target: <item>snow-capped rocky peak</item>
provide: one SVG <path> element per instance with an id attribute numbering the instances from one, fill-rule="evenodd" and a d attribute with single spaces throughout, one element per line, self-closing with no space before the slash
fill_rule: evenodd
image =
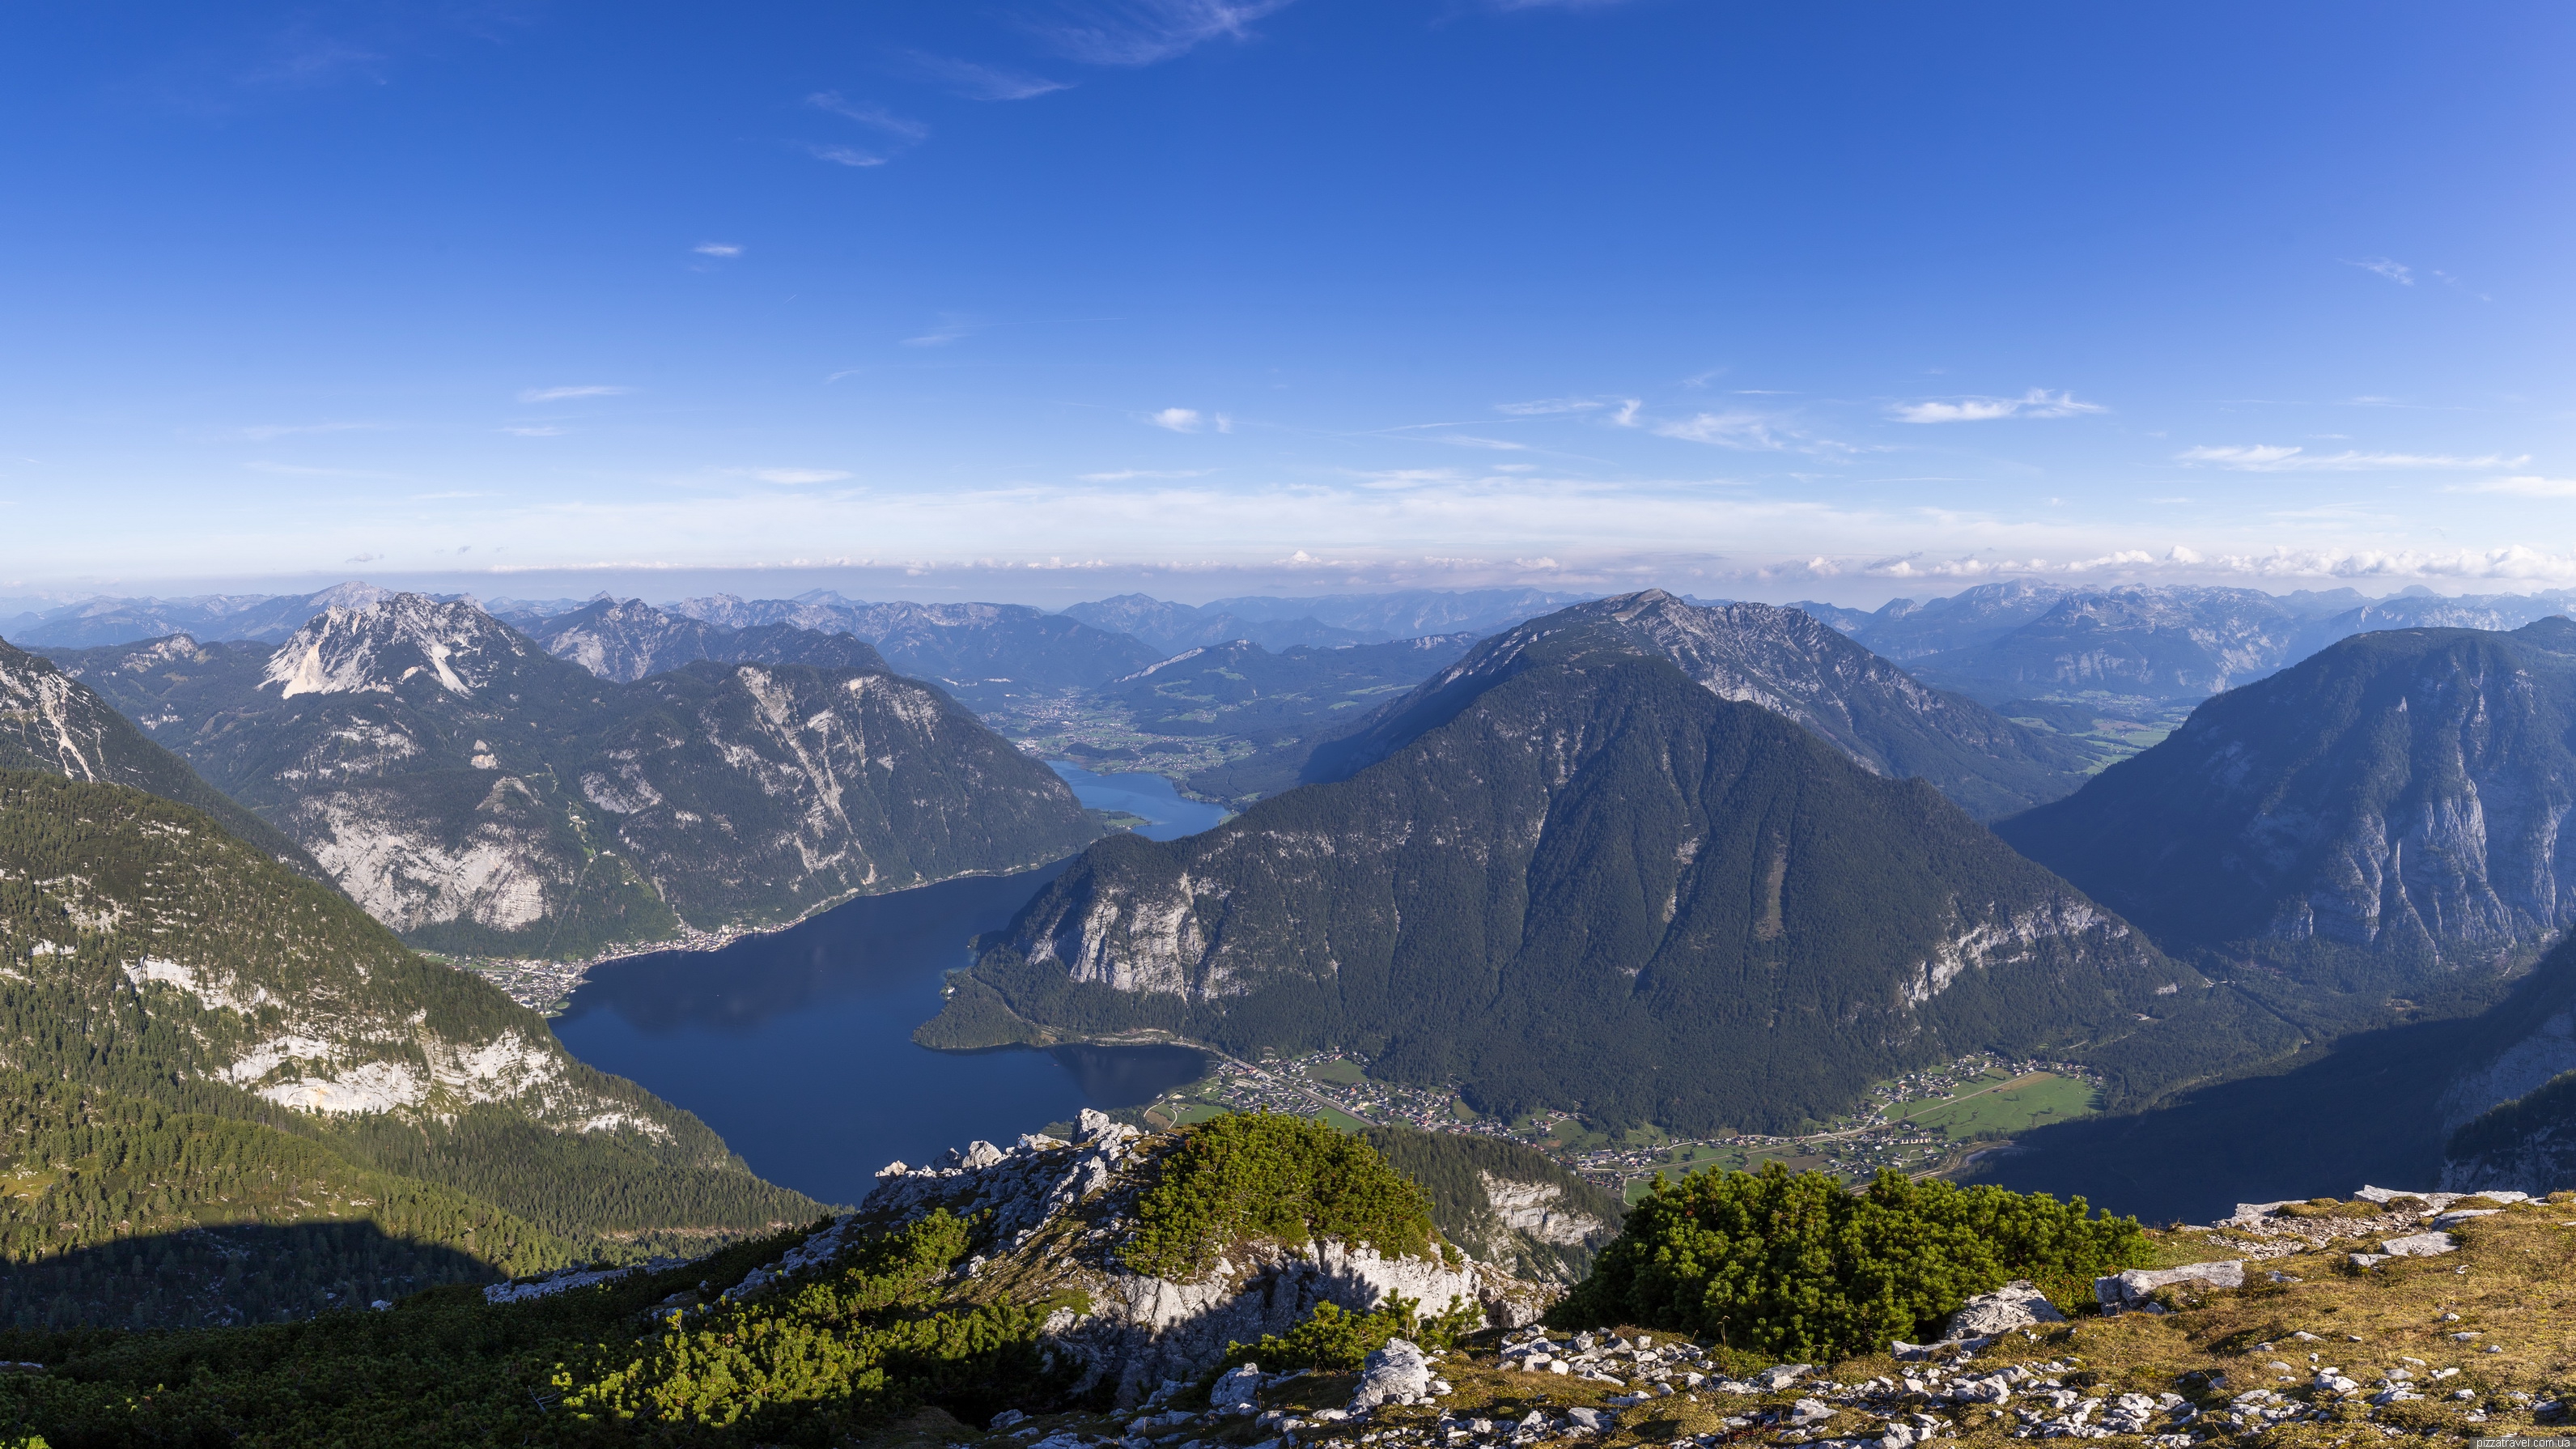
<path id="1" fill-rule="evenodd" d="M 521 653 L 521 645 L 505 626 L 470 604 L 444 602 L 404 592 L 358 607 L 333 607 L 308 622 L 280 646 L 265 670 L 263 683 L 281 686 L 283 699 L 309 693 L 389 692 L 416 676 L 426 676 L 451 693 L 468 697 L 490 680 L 499 665 Z"/>

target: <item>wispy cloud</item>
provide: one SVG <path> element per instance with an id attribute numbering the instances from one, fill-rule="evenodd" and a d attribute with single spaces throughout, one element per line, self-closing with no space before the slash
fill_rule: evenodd
<path id="1" fill-rule="evenodd" d="M 836 90 L 809 94 L 804 103 L 810 107 L 873 127 L 908 142 L 917 142 L 927 138 L 931 130 L 926 124 L 897 116 L 876 105 L 852 102 Z"/>
<path id="2" fill-rule="evenodd" d="M 1790 441 L 1778 419 L 1762 414 L 1738 410 L 1721 413 L 1701 412 L 1687 419 L 1651 423 L 1650 430 L 1660 436 L 1748 451 L 1776 451 L 1788 449 Z"/>
<path id="3" fill-rule="evenodd" d="M 247 86 L 312 87 L 331 84 L 350 77 L 382 83 L 384 55 L 360 43 L 317 33 L 299 22 L 273 38 L 268 58 L 261 64 L 240 74 L 236 79 Z"/>
<path id="4" fill-rule="evenodd" d="M 2365 270 L 2400 285 L 2414 286 L 2416 282 L 2410 266 L 2385 257 L 2371 259 L 2343 259 L 2343 264 Z"/>
<path id="5" fill-rule="evenodd" d="M 845 471 L 821 469 L 774 468 L 753 470 L 753 476 L 763 481 L 783 485 L 806 485 L 840 481 L 850 478 L 851 474 Z"/>
<path id="6" fill-rule="evenodd" d="M 519 402 L 528 404 L 573 399 L 622 395 L 632 391 L 630 387 L 615 385 L 572 385 L 522 390 L 517 396 Z"/>
<path id="7" fill-rule="evenodd" d="M 972 319 L 956 314 L 943 313 L 935 327 L 923 334 L 903 339 L 903 345 L 917 347 L 941 346 L 961 339 L 972 334 L 980 325 Z"/>
<path id="8" fill-rule="evenodd" d="M 1904 422 L 1922 424 L 1999 420 L 2016 418 L 2033 419 L 2058 418 L 2106 412 L 2103 406 L 2074 399 L 2069 391 L 2054 392 L 2033 388 L 2017 399 L 1980 396 L 1900 404 L 1892 410 L 1894 416 Z"/>
<path id="9" fill-rule="evenodd" d="M 275 424 L 253 425 L 219 431 L 203 436 L 209 440 L 234 441 L 269 441 L 280 437 L 376 430 L 384 425 L 370 422 L 332 422 L 308 424 Z"/>
<path id="10" fill-rule="evenodd" d="M 1067 4 L 1051 19 L 1032 21 L 1033 29 L 1066 56 L 1087 65 L 1144 66 L 1175 58 L 1213 39 L 1249 40 L 1251 24 L 1286 7 L 1292 0 L 1104 0 L 1089 4 Z"/>
<path id="11" fill-rule="evenodd" d="M 1071 84 L 968 61 L 911 50 L 903 57 L 911 70 L 966 98 L 990 101 L 1018 101 L 1071 88 Z"/>
<path id="12" fill-rule="evenodd" d="M 391 476 L 385 473 L 367 470 L 288 464 L 256 459 L 241 465 L 251 470 L 279 476 L 328 478 L 379 479 Z"/>
<path id="13" fill-rule="evenodd" d="M 1597 410 L 1607 406 L 1602 400 L 1583 398 L 1558 398 L 1500 404 L 1495 405 L 1495 411 L 1512 416 L 1543 416 L 1568 414 Z"/>
<path id="14" fill-rule="evenodd" d="M 2497 479 L 2455 490 L 2470 492 L 2546 498 L 2576 498 L 2576 480 L 2533 476 L 2516 476 Z"/>
<path id="15" fill-rule="evenodd" d="M 806 106 L 867 126 L 885 135 L 886 143 L 870 149 L 843 144 L 805 143 L 804 150 L 816 159 L 853 168 L 884 166 L 892 157 L 929 137 L 930 129 L 926 124 L 893 114 L 878 105 L 851 101 L 838 91 L 823 91 L 806 96 Z"/>
<path id="16" fill-rule="evenodd" d="M 2286 445 L 2194 446 L 2177 455 L 2177 461 L 2214 466 L 2236 471 L 2271 472 L 2319 471 L 2324 472 L 2453 470 L 2475 470 L 2517 467 L 2528 461 L 2528 456 L 2485 455 L 2473 457 L 2376 452 L 2348 450 L 2331 454 L 2309 454 L 2303 447 Z"/>
<path id="17" fill-rule="evenodd" d="M 1181 479 L 1207 476 L 1215 470 L 1148 470 L 1130 469 L 1078 475 L 1078 481 L 1091 482 L 1118 482 L 1145 479 Z"/>
<path id="18" fill-rule="evenodd" d="M 1234 420 L 1222 413 L 1204 415 L 1194 408 L 1170 407 L 1144 416 L 1144 420 L 1155 426 L 1182 433 L 1195 433 L 1210 425 L 1219 433 L 1232 433 Z"/>
<path id="19" fill-rule="evenodd" d="M 1427 434 L 1429 440 L 1456 446 L 1496 451 L 1529 451 L 1529 445 L 1513 441 L 1470 435 L 1447 433 Z"/>
<path id="20" fill-rule="evenodd" d="M 526 437 L 550 437 L 563 435 L 568 429 L 552 425 L 520 425 L 503 427 L 501 431 L 512 435 Z"/>
<path id="21" fill-rule="evenodd" d="M 717 258 L 733 258 L 741 256 L 745 249 L 741 244 L 717 242 L 702 242 L 691 249 L 699 255 Z"/>

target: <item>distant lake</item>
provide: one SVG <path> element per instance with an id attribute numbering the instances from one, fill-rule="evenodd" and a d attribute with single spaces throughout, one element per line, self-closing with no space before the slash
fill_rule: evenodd
<path id="1" fill-rule="evenodd" d="M 1002 928 L 1060 867 L 1013 876 L 953 881 L 912 891 L 855 900 L 791 929 L 710 952 L 671 951 L 629 958 L 596 968 L 553 1025 L 563 1044 L 584 1062 L 635 1081 L 705 1121 L 762 1176 L 828 1202 L 856 1203 L 891 1159 L 917 1164 L 978 1138 L 1001 1143 L 1091 1108 L 1135 1106 L 1204 1074 L 1204 1054 L 1181 1047 L 1009 1049 L 969 1054 L 932 1052 L 910 1042 L 912 1028 L 937 1013 L 944 973 L 970 964 L 969 938 Z M 1055 767 L 1089 807 L 1129 813 L 1157 822 L 1139 833 L 1161 840 L 1194 833 L 1223 819 L 1223 809 L 1183 799 L 1159 775 L 1097 775 L 1061 763 Z"/>
<path id="2" fill-rule="evenodd" d="M 1210 828 L 1228 817 L 1224 807 L 1187 799 L 1179 795 L 1170 780 L 1160 775 L 1141 773 L 1098 775 L 1066 762 L 1049 762 L 1052 769 L 1071 786 L 1082 803 L 1090 808 L 1132 814 L 1156 823 L 1134 832 L 1154 840 L 1172 840 Z"/>

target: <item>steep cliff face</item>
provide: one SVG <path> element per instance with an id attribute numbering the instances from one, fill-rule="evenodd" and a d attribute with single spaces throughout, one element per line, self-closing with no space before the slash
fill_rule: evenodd
<path id="1" fill-rule="evenodd" d="M 2281 674 L 2211 700 L 2166 742 L 2108 770 L 2075 796 L 1998 824 L 2005 839 L 2143 925 L 2171 948 L 2205 949 L 2284 973 L 2306 990 L 2367 998 L 2526 965 L 2576 918 L 2576 854 L 2569 851 L 2570 805 L 2576 802 L 2576 623 L 2550 618 L 2510 633 L 2415 629 L 2354 637 Z"/>
<path id="2" fill-rule="evenodd" d="M 207 812 L 229 832 L 298 871 L 319 877 L 321 868 L 298 844 L 205 782 L 187 762 L 150 739 L 93 690 L 46 659 L 0 642 L 0 769 L 34 769 L 80 781 L 124 785 Z M 164 641 L 192 657 L 195 648 L 188 640 Z"/>
<path id="3" fill-rule="evenodd" d="M 1543 641 L 1581 637 L 1663 658 L 1719 697 L 1754 704 L 1809 728 L 1872 774 L 1923 778 L 1984 819 L 2069 793 L 2081 783 L 2092 756 L 2081 746 L 2013 722 L 1966 698 L 1933 689 L 1801 610 L 1763 604 L 1693 605 L 1657 589 L 1564 609 L 1494 636 L 1350 739 L 1318 748 L 1305 777 L 1322 780 L 1367 763 L 1442 715 L 1443 701 L 1470 696 L 1519 668 L 1522 655 Z"/>
<path id="4" fill-rule="evenodd" d="M 1774 1129 L 1830 1115 L 1891 1070 L 1976 1047 L 2108 1052 L 2116 1040 L 2183 1038 L 2148 1023 L 2202 1003 L 2205 983 L 2167 960 L 2116 916 L 2012 853 L 1923 783 L 1877 779 L 1777 714 L 1718 698 L 1665 661 L 1589 635 L 1529 642 L 1506 673 L 1349 780 L 1289 791 L 1206 833 L 1166 844 L 1116 837 L 1094 846 L 1031 904 L 975 969 L 976 987 L 951 1003 L 961 1015 L 1001 1002 L 1024 1019 L 1077 1030 L 1174 1028 L 1242 1050 L 1350 1044 L 1378 1060 L 1374 1070 L 1421 1082 L 1460 1078 L 1471 1102 L 1494 1113 L 1577 1106 L 1603 1122 Z"/>
<path id="5" fill-rule="evenodd" d="M 566 957 L 679 934 L 782 923 L 833 899 L 962 875 L 1025 869 L 1068 854 L 1096 832 L 1064 785 L 932 688 L 883 669 L 697 663 L 628 685 L 595 677 L 471 606 L 402 595 L 361 610 L 329 610 L 270 653 L 176 641 L 65 656 L 68 664 L 298 842 L 371 914 L 421 944 L 459 951 Z"/>

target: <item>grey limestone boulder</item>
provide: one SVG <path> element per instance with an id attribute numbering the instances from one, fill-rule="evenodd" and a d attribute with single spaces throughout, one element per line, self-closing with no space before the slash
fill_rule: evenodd
<path id="1" fill-rule="evenodd" d="M 2030 1281 L 2016 1279 L 1993 1292 L 1970 1298 L 1947 1322 L 1943 1337 L 1950 1339 L 1990 1336 L 2044 1324 L 2061 1324 L 2068 1321 Z"/>
<path id="2" fill-rule="evenodd" d="M 1397 1337 L 1368 1355 L 1350 1407 L 1356 1410 L 1376 1407 L 1387 1402 L 1414 1403 L 1429 1395 L 1433 1375 L 1421 1349 L 1412 1342 Z"/>
<path id="3" fill-rule="evenodd" d="M 2244 1263 L 2240 1260 L 2227 1260 L 2159 1270 L 2134 1270 L 2095 1279 L 2096 1300 L 2108 1309 L 2134 1309 L 2147 1303 L 2155 1289 L 2189 1283 L 2206 1288 L 2240 1288 L 2244 1281 Z"/>

